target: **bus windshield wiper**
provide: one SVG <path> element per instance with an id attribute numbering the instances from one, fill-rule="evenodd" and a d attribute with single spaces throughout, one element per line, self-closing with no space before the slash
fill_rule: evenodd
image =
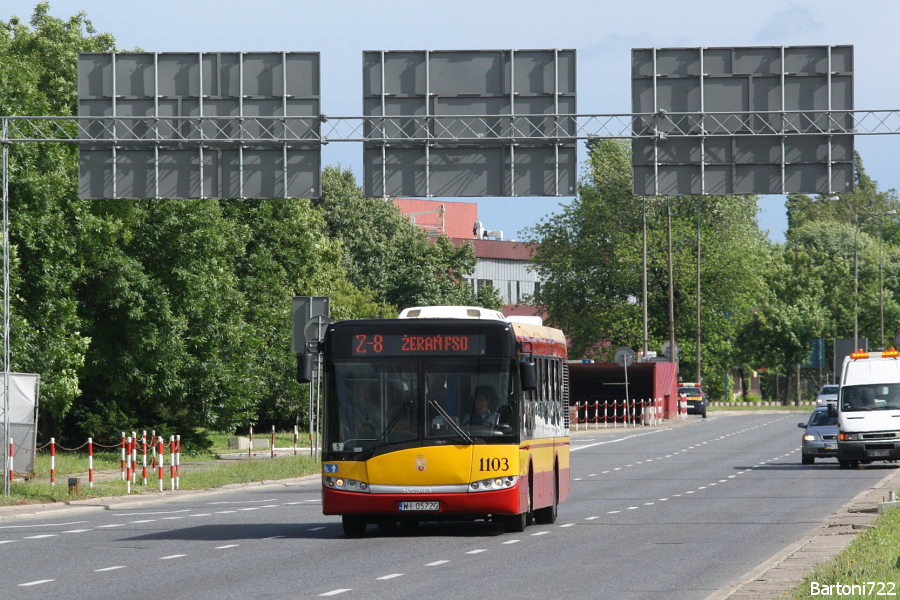
<path id="1" fill-rule="evenodd" d="M 433 407 L 438 414 L 448 423 L 461 438 L 469 444 L 473 444 L 474 440 L 460 427 L 438 403 L 434 400 L 428 400 L 429 405 Z"/>
<path id="2" fill-rule="evenodd" d="M 393 416 L 384 430 L 378 438 L 375 443 L 365 454 L 366 459 L 371 458 L 379 448 L 383 446 L 386 441 L 389 434 L 412 403 L 412 399 L 404 403 Z"/>

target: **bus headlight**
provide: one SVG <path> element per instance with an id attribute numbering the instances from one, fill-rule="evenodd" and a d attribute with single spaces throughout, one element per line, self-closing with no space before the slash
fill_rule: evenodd
<path id="1" fill-rule="evenodd" d="M 476 492 L 497 490 L 511 487 L 517 482 L 518 478 L 517 476 L 507 476 L 493 479 L 489 479 L 470 482 L 469 487 L 470 492 Z"/>
<path id="2" fill-rule="evenodd" d="M 343 490 L 345 491 L 364 492 L 368 493 L 368 483 L 344 478 L 339 478 L 328 476 L 323 476 L 323 485 L 330 488 Z"/>

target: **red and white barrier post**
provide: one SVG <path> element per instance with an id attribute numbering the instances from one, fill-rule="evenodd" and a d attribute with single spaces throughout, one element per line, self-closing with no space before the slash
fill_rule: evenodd
<path id="1" fill-rule="evenodd" d="M 297 455 L 298 437 L 298 425 L 295 424 L 294 429 L 294 434 L 293 455 L 295 456 Z"/>
<path id="2" fill-rule="evenodd" d="M 137 439 L 136 432 L 132 430 L 131 435 L 132 442 L 130 447 L 132 468 L 131 475 L 131 480 L 132 484 L 136 484 L 137 462 Z"/>
<path id="3" fill-rule="evenodd" d="M 55 442 L 55 438 L 51 437 L 50 444 L 50 474 L 51 486 L 55 486 L 55 459 L 56 453 Z"/>
<path id="4" fill-rule="evenodd" d="M 147 484 L 147 434 L 146 430 L 143 430 L 142 435 L 142 473 L 143 485 L 146 486 Z"/>
<path id="5" fill-rule="evenodd" d="M 159 491 L 162 492 L 163 490 L 163 482 L 164 460 L 164 449 L 162 437 L 161 436 L 157 439 L 158 451 L 158 483 Z"/>
<path id="6" fill-rule="evenodd" d="M 275 425 L 272 425 L 271 432 L 271 458 L 275 459 Z"/>
<path id="7" fill-rule="evenodd" d="M 181 443 L 180 435 L 176 435 L 176 442 L 175 465 L 175 489 L 180 489 L 180 465 Z"/>
<path id="8" fill-rule="evenodd" d="M 125 432 L 122 432 L 121 437 L 121 476 L 124 481 L 126 477 L 125 464 L 126 440 Z"/>
<path id="9" fill-rule="evenodd" d="M 89 483 L 89 487 L 93 488 L 93 446 L 92 439 L 90 436 L 88 439 L 88 463 Z"/>
<path id="10" fill-rule="evenodd" d="M 248 458 L 252 458 L 252 451 L 253 433 L 253 429 L 252 424 L 249 428 L 249 441 L 248 454 Z"/>
<path id="11" fill-rule="evenodd" d="M 132 477 L 132 439 L 130 436 L 126 438 L 127 446 L 126 473 L 127 484 L 126 491 L 127 495 L 131 493 Z"/>
<path id="12" fill-rule="evenodd" d="M 175 440 L 174 436 L 170 436 L 169 450 L 170 460 L 170 488 L 173 492 L 175 488 L 175 460 L 174 452 Z"/>
<path id="13" fill-rule="evenodd" d="M 157 447 L 156 440 L 156 434 L 155 430 L 151 430 L 151 437 L 150 444 L 152 455 L 151 470 L 156 468 L 156 445 Z"/>
<path id="14" fill-rule="evenodd" d="M 9 438 L 8 468 L 9 478 L 10 485 L 12 484 L 14 477 L 14 442 L 13 438 Z"/>

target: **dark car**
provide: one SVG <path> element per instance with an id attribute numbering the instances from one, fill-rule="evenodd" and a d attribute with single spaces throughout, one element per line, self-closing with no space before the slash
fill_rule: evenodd
<path id="1" fill-rule="evenodd" d="M 706 395 L 697 384 L 679 384 L 678 391 L 678 396 L 687 402 L 687 414 L 700 414 L 705 419 L 707 415 L 707 402 Z"/>
<path id="2" fill-rule="evenodd" d="M 816 458 L 837 458 L 837 437 L 838 433 L 837 416 L 829 417 L 827 407 L 814 409 L 806 423 L 800 422 L 798 426 L 805 429 L 802 444 L 802 464 L 807 465 L 813 464 Z"/>

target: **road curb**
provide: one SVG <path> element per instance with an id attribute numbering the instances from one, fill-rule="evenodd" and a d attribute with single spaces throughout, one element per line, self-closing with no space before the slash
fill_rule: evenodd
<path id="1" fill-rule="evenodd" d="M 768 598 L 783 598 L 818 565 L 831 559 L 838 554 L 877 517 L 878 493 L 883 492 L 886 496 L 886 488 L 892 484 L 900 484 L 900 468 L 896 468 L 869 488 L 858 494 L 800 540 L 792 543 L 750 571 L 719 590 L 707 596 L 705 600 L 719 600 L 745 598 L 761 599 Z M 823 543 L 813 552 L 803 555 L 803 551 L 825 537 L 837 539 L 836 535 L 845 538 L 836 543 Z M 783 567 L 788 576 L 769 572 Z M 828 534 L 829 530 L 843 527 L 847 530 Z M 792 561 L 788 568 L 787 561 Z"/>

